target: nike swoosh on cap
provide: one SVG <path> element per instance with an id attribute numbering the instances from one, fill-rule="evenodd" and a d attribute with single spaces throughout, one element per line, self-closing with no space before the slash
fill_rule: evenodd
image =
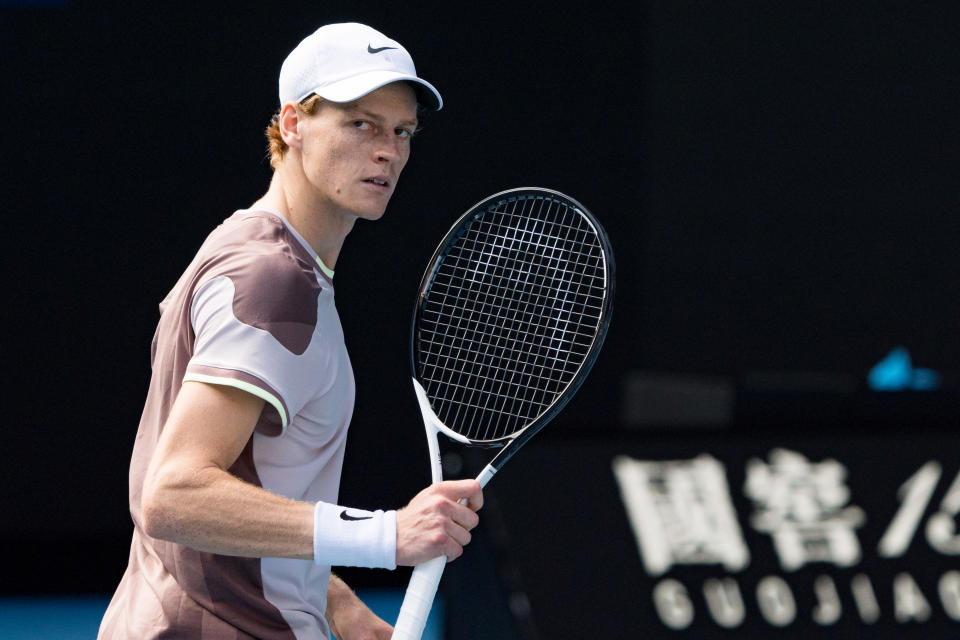
<path id="1" fill-rule="evenodd" d="M 397 49 L 396 47 L 392 47 L 388 46 L 385 47 L 373 48 L 372 45 L 368 44 L 368 50 L 367 48 L 368 53 L 374 54 L 390 49 Z"/>

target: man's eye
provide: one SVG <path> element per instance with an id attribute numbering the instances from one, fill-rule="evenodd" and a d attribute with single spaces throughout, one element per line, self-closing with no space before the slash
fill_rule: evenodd
<path id="1" fill-rule="evenodd" d="M 414 134 L 414 132 L 407 129 L 399 128 L 395 130 L 396 135 L 401 138 L 411 138 Z"/>
<path id="2" fill-rule="evenodd" d="M 370 123 L 366 121 L 358 120 L 353 123 L 355 127 L 360 130 L 367 130 L 371 127 Z"/>

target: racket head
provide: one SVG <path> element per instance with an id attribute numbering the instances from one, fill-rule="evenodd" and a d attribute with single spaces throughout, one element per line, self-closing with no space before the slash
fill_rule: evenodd
<path id="1" fill-rule="evenodd" d="M 557 191 L 533 186 L 499 192 L 475 204 L 455 222 L 432 255 L 421 281 L 411 329 L 411 361 L 414 378 L 422 385 L 442 431 L 462 442 L 465 438 L 473 445 L 498 447 L 512 441 L 517 448 L 547 423 L 570 401 L 596 361 L 610 323 L 614 290 L 614 258 L 609 238 L 599 221 L 579 202 Z"/>

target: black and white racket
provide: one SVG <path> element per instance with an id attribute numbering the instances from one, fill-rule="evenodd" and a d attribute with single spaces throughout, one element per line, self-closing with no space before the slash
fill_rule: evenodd
<path id="1" fill-rule="evenodd" d="M 597 356 L 609 325 L 614 287 L 614 264 L 610 241 L 598 221 L 582 205 L 560 192 L 539 188 L 519 188 L 495 194 L 475 205 L 455 223 L 437 248 L 422 279 L 412 325 L 411 348 L 414 387 L 423 415 L 430 455 L 433 483 L 442 481 L 438 432 L 462 444 L 501 448 L 477 478 L 484 487 L 511 456 L 565 406 L 583 382 Z M 447 559 L 441 556 L 414 568 L 392 638 L 396 640 L 420 640 Z"/>

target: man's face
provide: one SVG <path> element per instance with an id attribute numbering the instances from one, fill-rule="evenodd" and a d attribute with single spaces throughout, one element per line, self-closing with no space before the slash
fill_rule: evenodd
<path id="1" fill-rule="evenodd" d="M 410 140 L 417 125 L 415 92 L 407 84 L 397 82 L 385 86 L 351 103 L 335 103 L 324 101 L 315 116 L 300 118 L 303 168 L 314 200 L 323 206 L 365 219 L 377 219 L 382 216 L 410 154 Z"/>

